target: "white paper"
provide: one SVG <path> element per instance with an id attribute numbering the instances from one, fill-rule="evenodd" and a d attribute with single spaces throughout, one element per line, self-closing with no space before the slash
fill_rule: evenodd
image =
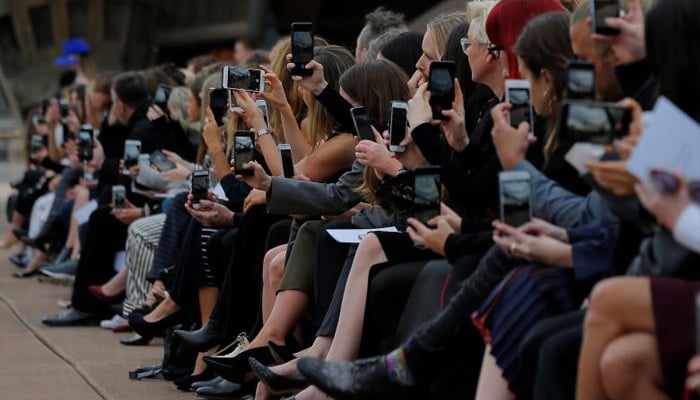
<path id="1" fill-rule="evenodd" d="M 222 185 L 219 182 L 215 187 L 212 192 L 215 197 L 221 200 L 228 201 L 228 199 L 223 189 Z"/>
<path id="2" fill-rule="evenodd" d="M 86 204 L 82 207 L 76 211 L 74 216 L 78 224 L 81 225 L 89 220 L 91 213 L 96 210 L 98 205 L 96 200 L 92 200 Z"/>
<path id="3" fill-rule="evenodd" d="M 658 101 L 637 145 L 627 163 L 628 170 L 642 181 L 649 181 L 649 170 L 656 169 L 668 171 L 678 171 L 687 179 L 700 179 L 700 126 L 691 118 L 666 98 L 661 97 Z"/>
<path id="4" fill-rule="evenodd" d="M 330 236 L 335 240 L 340 243 L 359 243 L 368 233 L 377 231 L 384 232 L 399 232 L 397 228 L 392 226 L 392 227 L 377 228 L 371 229 L 328 229 L 327 231 Z"/>
<path id="5" fill-rule="evenodd" d="M 588 172 L 588 171 L 584 164 L 589 161 L 596 161 L 601 159 L 605 152 L 605 146 L 603 145 L 584 142 L 577 142 L 570 149 L 565 156 L 565 160 L 570 164 L 582 175 Z"/>

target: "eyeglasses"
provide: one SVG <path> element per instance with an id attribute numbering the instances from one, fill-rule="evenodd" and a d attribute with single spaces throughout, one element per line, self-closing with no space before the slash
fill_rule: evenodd
<path id="1" fill-rule="evenodd" d="M 460 38 L 460 42 L 463 52 L 467 53 L 466 52 L 469 46 L 476 44 L 478 45 L 487 46 L 487 51 L 495 58 L 500 58 L 500 53 L 503 49 L 495 45 L 465 38 Z"/>
<path id="2" fill-rule="evenodd" d="M 678 178 L 672 174 L 661 170 L 652 170 L 650 173 L 653 185 L 660 193 L 673 194 L 677 192 L 681 189 L 681 184 Z M 685 183 L 689 191 L 690 198 L 693 202 L 700 203 L 700 181 L 690 181 Z"/>

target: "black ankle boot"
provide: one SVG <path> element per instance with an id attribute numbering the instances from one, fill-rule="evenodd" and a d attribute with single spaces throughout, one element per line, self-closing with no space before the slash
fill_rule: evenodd
<path id="1" fill-rule="evenodd" d="M 219 344 L 224 338 L 221 323 L 215 320 L 210 319 L 207 324 L 197 330 L 193 331 L 175 330 L 174 333 L 181 338 L 186 344 L 199 352 L 204 352 Z"/>

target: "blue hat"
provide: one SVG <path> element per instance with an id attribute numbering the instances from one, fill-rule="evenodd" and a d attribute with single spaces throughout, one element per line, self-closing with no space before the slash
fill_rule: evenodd
<path id="1" fill-rule="evenodd" d="M 85 54 L 89 53 L 91 49 L 85 40 L 81 38 L 76 38 L 65 41 L 63 45 L 63 49 L 61 57 L 55 59 L 54 62 L 57 65 L 72 65 L 78 63 L 78 59 L 76 56 Z"/>

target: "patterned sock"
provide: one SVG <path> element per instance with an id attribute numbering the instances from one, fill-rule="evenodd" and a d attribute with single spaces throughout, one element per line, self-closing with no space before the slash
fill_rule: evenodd
<path id="1" fill-rule="evenodd" d="M 415 384 L 411 373 L 406 362 L 404 350 L 399 348 L 384 357 L 390 381 L 395 382 L 403 386 L 411 386 Z"/>

